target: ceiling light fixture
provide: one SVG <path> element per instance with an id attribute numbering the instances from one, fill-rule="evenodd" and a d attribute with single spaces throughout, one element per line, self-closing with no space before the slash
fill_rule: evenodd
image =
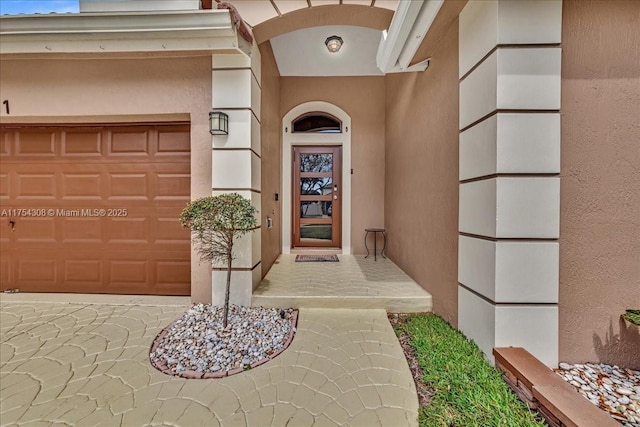
<path id="1" fill-rule="evenodd" d="M 334 53 L 338 52 L 340 50 L 343 43 L 343 39 L 340 37 L 336 35 L 332 35 L 325 40 L 325 45 L 326 45 L 329 52 Z"/>

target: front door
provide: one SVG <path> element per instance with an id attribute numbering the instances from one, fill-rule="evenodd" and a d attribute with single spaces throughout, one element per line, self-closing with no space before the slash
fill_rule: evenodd
<path id="1" fill-rule="evenodd" d="M 293 153 L 293 247 L 341 247 L 341 176 L 342 166 L 341 162 L 342 146 L 293 146 Z"/>

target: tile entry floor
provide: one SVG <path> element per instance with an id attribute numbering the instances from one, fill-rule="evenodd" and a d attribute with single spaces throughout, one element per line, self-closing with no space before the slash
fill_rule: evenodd
<path id="1" fill-rule="evenodd" d="M 430 311 L 432 307 L 432 296 L 391 261 L 380 257 L 375 262 L 373 256 L 366 258 L 361 255 L 338 255 L 340 262 L 295 262 L 296 254 L 281 254 L 264 279 L 254 292 L 252 304 L 270 307 L 347 308 L 379 308 L 394 312 L 421 312 Z"/>

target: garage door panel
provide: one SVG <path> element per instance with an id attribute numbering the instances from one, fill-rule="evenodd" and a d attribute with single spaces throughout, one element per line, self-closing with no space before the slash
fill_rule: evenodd
<path id="1" fill-rule="evenodd" d="M 12 152 L 12 147 L 14 139 L 14 132 L 7 132 L 0 135 L 0 157 L 8 157 Z"/>
<path id="2" fill-rule="evenodd" d="M 103 220 L 99 217 L 65 217 L 59 219 L 62 224 L 62 243 L 66 245 L 76 244 L 93 245 L 101 245 L 104 241 L 104 233 L 102 224 Z"/>
<path id="3" fill-rule="evenodd" d="M 160 130 L 158 133 L 158 142 L 156 154 L 162 156 L 172 155 L 185 156 L 189 156 L 190 152 L 190 138 L 189 133 L 182 130 L 178 131 Z"/>
<path id="4" fill-rule="evenodd" d="M 10 279 L 12 271 L 12 266 L 11 259 L 8 255 L 2 254 L 0 257 L 0 285 L 4 288 L 10 286 Z"/>
<path id="5" fill-rule="evenodd" d="M 59 262 L 55 254 L 45 251 L 34 252 L 29 258 L 19 258 L 16 263 L 17 283 L 16 287 L 22 290 L 26 290 L 32 286 L 37 287 L 48 286 L 49 288 L 56 283 Z"/>
<path id="6" fill-rule="evenodd" d="M 148 245 L 150 242 L 150 221 L 148 217 L 118 217 L 114 218 L 106 218 L 109 240 L 108 241 L 109 244 L 133 244 Z"/>
<path id="7" fill-rule="evenodd" d="M 9 198 L 10 178 L 9 174 L 7 173 L 0 173 L 0 200 L 6 200 Z"/>
<path id="8" fill-rule="evenodd" d="M 149 267 L 150 259 L 131 259 L 131 256 L 124 259 L 112 259 L 108 261 L 108 269 L 110 278 L 109 282 L 109 286 L 113 286 L 124 285 L 138 287 L 146 287 L 149 277 L 150 269 Z"/>
<path id="9" fill-rule="evenodd" d="M 71 285 L 75 284 L 82 284 L 85 286 L 91 286 L 100 287 L 103 281 L 103 261 L 100 256 L 96 259 L 65 259 L 63 262 L 63 274 L 62 281 Z"/>
<path id="10" fill-rule="evenodd" d="M 190 255 L 180 250 L 154 251 L 147 254 L 143 254 L 137 251 L 120 251 L 110 250 L 105 252 L 109 255 L 109 260 L 107 266 L 108 273 L 112 275 L 111 284 L 128 283 L 142 283 L 142 278 L 143 274 L 154 279 L 154 283 L 173 283 L 180 277 L 183 281 L 186 277 L 190 277 Z M 170 271 L 172 266 L 180 267 L 174 271 Z M 162 277 L 158 277 L 161 272 Z"/>
<path id="11" fill-rule="evenodd" d="M 57 244 L 58 240 L 56 234 L 56 218 L 52 216 L 22 217 L 11 218 L 15 223 L 12 233 L 17 244 L 51 244 Z"/>
<path id="12" fill-rule="evenodd" d="M 0 165 L 0 197 L 4 197 L 2 209 L 38 209 L 47 214 L 43 217 L 16 217 L 15 232 L 10 232 L 9 217 L 0 219 L 0 237 L 2 244 L 2 289 L 19 288 L 23 291 L 188 295 L 190 291 L 190 233 L 179 225 L 178 216 L 189 200 L 190 186 L 190 133 L 188 125 L 142 125 L 108 127 L 94 126 L 55 128 L 0 128 L 0 140 L 6 153 Z"/>
<path id="13" fill-rule="evenodd" d="M 24 156 L 31 157 L 54 157 L 56 154 L 56 132 L 48 130 L 42 130 L 38 131 L 24 131 L 18 134 L 15 143 L 15 156 L 19 158 Z"/>
<path id="14" fill-rule="evenodd" d="M 29 200 L 50 201 L 55 200 L 57 195 L 55 174 L 49 173 L 18 173 L 16 176 L 16 200 Z"/>
<path id="15" fill-rule="evenodd" d="M 149 133 L 145 130 L 133 131 L 120 130 L 118 131 L 112 131 L 109 136 L 108 143 L 108 153 L 113 156 L 150 156 L 150 146 L 148 138 Z"/>
<path id="16" fill-rule="evenodd" d="M 103 156 L 102 132 L 99 128 L 94 130 L 72 131 L 62 132 L 62 156 L 76 157 L 80 156 L 97 157 Z"/>
<path id="17" fill-rule="evenodd" d="M 155 242 L 173 245 L 182 245 L 189 244 L 190 240 L 190 232 L 181 226 L 177 217 L 165 217 L 159 216 L 154 219 L 154 230 Z"/>
<path id="18" fill-rule="evenodd" d="M 63 200 L 72 200 L 76 201 L 85 200 L 101 200 L 103 196 L 102 184 L 103 180 L 102 175 L 98 173 L 62 173 L 61 196 Z"/>
<path id="19" fill-rule="evenodd" d="M 174 260 L 168 259 L 162 260 L 156 260 L 155 267 L 156 265 L 156 272 L 157 282 L 159 286 L 178 286 L 184 282 L 186 277 L 190 277 L 190 260 Z"/>
<path id="20" fill-rule="evenodd" d="M 109 173 L 109 184 L 108 199 L 113 200 L 124 200 L 128 199 L 149 200 L 149 187 L 148 183 L 149 179 L 147 173 Z"/>
<path id="21" fill-rule="evenodd" d="M 166 200 L 172 200 L 178 202 L 184 202 L 185 204 L 189 201 L 189 197 L 184 195 L 184 188 L 190 184 L 190 177 L 188 173 L 158 173 L 156 176 L 156 198 Z"/>
<path id="22" fill-rule="evenodd" d="M 15 233 L 11 231 L 12 229 L 10 222 L 14 219 L 8 216 L 4 216 L 0 218 L 0 243 L 2 246 L 0 253 L 4 254 L 9 248 L 7 245 L 12 241 Z"/>

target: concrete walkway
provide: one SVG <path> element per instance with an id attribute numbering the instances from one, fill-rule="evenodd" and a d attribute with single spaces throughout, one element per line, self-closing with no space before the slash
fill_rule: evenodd
<path id="1" fill-rule="evenodd" d="M 0 302 L 0 425 L 46 425 L 54 423 L 83 426 L 140 426 L 144 425 L 219 426 L 416 426 L 418 405 L 414 384 L 402 351 L 383 310 L 301 309 L 297 333 L 290 347 L 274 360 L 247 372 L 217 380 L 189 380 L 165 375 L 152 368 L 148 361 L 149 346 L 158 332 L 185 311 L 185 305 L 111 305 L 107 304 L 26 302 L 24 294 L 2 295 Z"/>

